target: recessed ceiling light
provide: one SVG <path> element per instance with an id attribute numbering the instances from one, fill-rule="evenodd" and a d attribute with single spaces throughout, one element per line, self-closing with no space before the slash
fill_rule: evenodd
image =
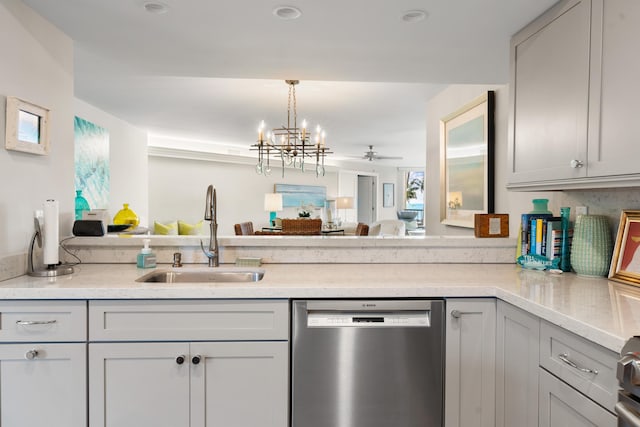
<path id="1" fill-rule="evenodd" d="M 279 18 L 286 20 L 293 20 L 299 18 L 302 14 L 301 10 L 295 7 L 291 6 L 279 6 L 273 9 L 273 14 Z"/>
<path id="2" fill-rule="evenodd" d="M 144 10 L 150 13 L 161 14 L 165 14 L 168 10 L 168 6 L 165 4 L 157 2 L 146 2 L 143 4 Z"/>
<path id="3" fill-rule="evenodd" d="M 425 20 L 428 16 L 427 12 L 423 10 L 410 10 L 405 12 L 402 16 L 402 20 L 406 22 L 417 22 Z"/>

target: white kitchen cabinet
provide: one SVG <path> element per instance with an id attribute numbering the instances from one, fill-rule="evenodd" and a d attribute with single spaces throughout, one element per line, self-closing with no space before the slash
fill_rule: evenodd
<path id="1" fill-rule="evenodd" d="M 640 89 L 635 81 L 640 70 L 640 58 L 628 53 L 636 50 L 640 32 L 640 4 L 633 0 L 563 0 L 516 34 L 511 42 L 511 78 L 508 158 L 510 167 L 507 188 L 518 190 L 594 188 L 639 185 L 640 181 L 640 165 L 635 160 L 640 154 L 637 132 L 630 125 L 640 113 L 639 97 Z"/>
<path id="2" fill-rule="evenodd" d="M 540 392 L 539 403 L 540 407 L 539 416 L 539 427 L 615 427 L 617 423 L 617 418 L 597 404 L 565 383 L 540 367 Z"/>
<path id="3" fill-rule="evenodd" d="M 86 383 L 86 343 L 31 343 L 27 344 L 0 344 L 0 425 L 8 427 L 40 426 L 55 427 L 81 427 L 87 425 Z"/>
<path id="4" fill-rule="evenodd" d="M 59 427 L 82 427 L 87 425 L 87 418 L 86 307 L 86 301 L 0 301 L 0 387 L 0 425 L 10 427 L 36 426 Z"/>
<path id="5" fill-rule="evenodd" d="M 511 55 L 511 73 L 509 147 L 510 174 L 509 185 L 582 177 L 586 176 L 586 167 L 571 167 L 571 161 L 586 161 L 589 81 L 590 21 L 591 0 L 569 0 L 562 2 L 519 32 L 512 38 Z"/>
<path id="6" fill-rule="evenodd" d="M 92 301 L 90 305 L 89 384 L 91 427 L 114 427 L 123 425 L 205 427 L 221 426 L 230 427 L 253 426 L 286 427 L 288 422 L 288 301 L 265 301 L 187 300 L 183 301 Z M 237 329 L 242 340 L 233 340 L 230 332 Z"/>
<path id="7" fill-rule="evenodd" d="M 640 114 L 640 87 L 637 83 L 637 79 L 640 74 L 640 56 L 628 53 L 637 51 L 640 38 L 640 3 L 636 0 L 593 0 L 592 53 L 589 132 L 588 143 L 588 176 L 593 177 L 609 177 L 619 180 L 633 178 L 624 175 L 640 174 L 640 166 L 637 160 L 640 154 L 640 138 L 633 125 Z"/>
<path id="8" fill-rule="evenodd" d="M 496 344 L 496 427 L 503 427 L 519 426 L 524 427 L 538 427 L 538 378 L 540 334 L 540 322 L 539 318 L 498 299 L 497 303 Z"/>
<path id="9" fill-rule="evenodd" d="M 445 380 L 445 427 L 495 427 L 495 361 L 496 339 L 496 299 L 456 299 L 446 299 L 446 357 Z"/>

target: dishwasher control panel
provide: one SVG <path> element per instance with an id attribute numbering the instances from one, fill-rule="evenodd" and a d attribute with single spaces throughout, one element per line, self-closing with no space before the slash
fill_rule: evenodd
<path id="1" fill-rule="evenodd" d="M 420 312 L 386 313 L 366 312 L 353 313 L 343 312 L 309 312 L 307 316 L 307 326 L 310 327 L 430 327 L 430 311 L 422 311 Z"/>

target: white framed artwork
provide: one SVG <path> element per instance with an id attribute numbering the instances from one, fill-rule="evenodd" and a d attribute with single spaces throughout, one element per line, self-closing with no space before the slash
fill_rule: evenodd
<path id="1" fill-rule="evenodd" d="M 9 96 L 6 103 L 6 131 L 5 148 L 8 150 L 19 151 L 32 154 L 41 155 L 48 155 L 50 146 L 49 139 L 49 120 L 50 110 L 48 109 L 18 98 Z"/>

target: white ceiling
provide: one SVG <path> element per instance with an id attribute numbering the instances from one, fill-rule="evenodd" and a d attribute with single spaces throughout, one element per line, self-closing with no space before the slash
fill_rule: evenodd
<path id="1" fill-rule="evenodd" d="M 298 20 L 286 21 L 273 16 L 272 9 L 283 4 L 278 0 L 161 0 L 168 8 L 167 14 L 146 13 L 143 0 L 22 0 L 75 40 L 75 94 L 79 98 L 154 135 L 175 138 L 181 145 L 192 139 L 203 143 L 235 146 L 249 154 L 247 147 L 255 141 L 260 119 L 273 128 L 286 122 L 287 90 L 284 79 L 300 79 L 297 89 L 298 114 L 313 124 L 320 123 L 327 131 L 327 143 L 338 156 L 362 155 L 370 144 L 382 155 L 402 155 L 405 161 L 392 164 L 413 166 L 424 165 L 426 132 L 425 115 L 427 100 L 450 83 L 503 84 L 508 82 L 509 40 L 511 35 L 553 4 L 557 0 L 282 0 L 304 13 Z M 415 9 L 425 10 L 429 18 L 420 22 L 403 22 L 402 13 Z"/>

